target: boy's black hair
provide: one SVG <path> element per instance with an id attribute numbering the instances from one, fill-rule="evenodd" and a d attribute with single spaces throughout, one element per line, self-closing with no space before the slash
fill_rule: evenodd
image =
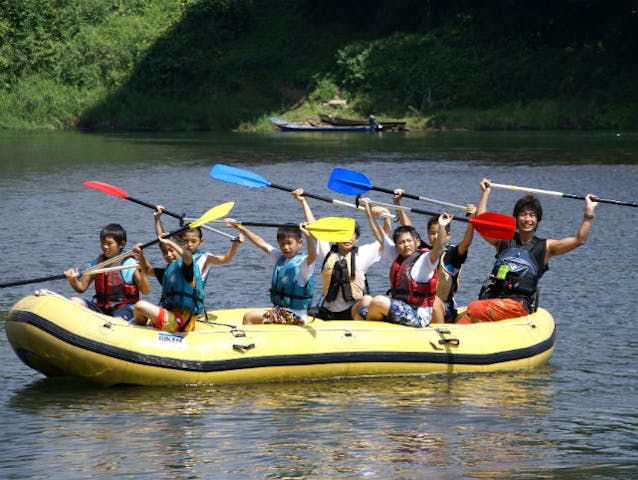
<path id="1" fill-rule="evenodd" d="M 122 242 L 126 243 L 127 239 L 127 235 L 125 229 L 119 224 L 113 223 L 107 225 L 101 230 L 100 235 L 100 240 L 103 240 L 108 237 L 112 237 L 118 244 Z"/>
<path id="2" fill-rule="evenodd" d="M 393 232 L 393 240 L 396 245 L 398 237 L 403 234 L 407 233 L 411 235 L 417 244 L 419 244 L 421 240 L 420 236 L 414 227 L 408 225 L 404 225 L 396 228 Z"/>
<path id="3" fill-rule="evenodd" d="M 429 232 L 430 227 L 434 224 L 438 224 L 438 216 L 431 216 L 427 223 L 427 231 Z M 446 232 L 450 234 L 451 228 L 451 226 L 449 222 L 445 227 Z"/>
<path id="4" fill-rule="evenodd" d="M 293 237 L 298 241 L 302 239 L 302 233 L 298 226 L 292 223 L 290 223 L 285 226 L 279 227 L 276 235 L 277 241 L 282 240 L 288 237 Z"/>
<path id="5" fill-rule="evenodd" d="M 189 231 L 193 231 L 197 233 L 197 234 L 200 239 L 203 238 L 203 233 L 201 227 L 196 227 L 188 230 L 186 230 L 180 234 L 180 238 L 183 239 L 185 233 Z"/>
<path id="6" fill-rule="evenodd" d="M 513 215 L 516 219 L 520 212 L 526 210 L 530 210 L 535 212 L 538 224 L 542 219 L 542 207 L 540 201 L 534 196 L 529 194 L 520 198 L 516 203 L 513 210 Z"/>

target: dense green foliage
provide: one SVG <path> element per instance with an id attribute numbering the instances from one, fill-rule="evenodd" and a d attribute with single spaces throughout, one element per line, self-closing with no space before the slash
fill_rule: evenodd
<path id="1" fill-rule="evenodd" d="M 0 0 L 0 128 L 222 129 L 255 127 L 274 113 L 296 120 L 320 112 L 362 116 L 369 113 L 410 119 L 412 125 L 457 128 L 638 128 L 638 94 L 635 84 L 638 73 L 638 8 L 635 1 L 572 0 L 568 1 L 512 0 L 475 1 L 463 0 L 344 1 L 274 0 Z M 337 111 L 325 103 L 336 96 L 349 102 Z"/>

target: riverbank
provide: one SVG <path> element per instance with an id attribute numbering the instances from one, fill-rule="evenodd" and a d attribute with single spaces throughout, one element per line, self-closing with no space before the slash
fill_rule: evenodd
<path id="1" fill-rule="evenodd" d="M 379 118 L 406 121 L 411 130 L 444 129 L 496 130 L 529 129 L 595 129 L 638 130 L 638 91 L 633 87 L 638 74 L 636 27 L 638 19 L 630 1 L 549 3 L 497 1 L 486 4 L 410 0 L 389 6 L 381 0 L 369 2 L 364 16 L 358 5 L 331 2 L 253 0 L 247 1 L 188 0 L 177 2 L 143 1 L 125 5 L 119 1 L 85 2 L 43 0 L 0 11 L 0 26 L 7 39 L 0 48 L 0 129 L 81 129 L 103 131 L 272 131 L 271 115 L 298 122 L 322 113 L 359 118 L 374 114 Z M 338 97 L 346 102 L 337 108 L 325 106 Z"/>

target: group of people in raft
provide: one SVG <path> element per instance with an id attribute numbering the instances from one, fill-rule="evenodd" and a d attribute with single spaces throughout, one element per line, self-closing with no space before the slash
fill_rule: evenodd
<path id="1" fill-rule="evenodd" d="M 592 194 L 585 195 L 585 213 L 575 236 L 556 240 L 537 237 L 536 231 L 542 219 L 542 206 L 534 195 L 525 195 L 516 202 L 513 212 L 516 222 L 516 233 L 510 241 L 485 238 L 496 249 L 496 259 L 490 275 L 481 288 L 478 300 L 470 302 L 464 314 L 458 319 L 454 295 L 458 288 L 459 275 L 475 232 L 470 222 L 459 245 L 449 245 L 451 216 L 445 212 L 427 222 L 427 242 L 423 241 L 403 209 L 399 211 L 401 225 L 392 231 L 388 214 L 382 227 L 376 219 L 388 209 L 373 205 L 365 198 L 360 200 L 376 241 L 358 247 L 360 232 L 357 224 L 351 240 L 333 244 L 315 239 L 304 226 L 316 220 L 300 188 L 291 193 L 302 205 L 306 222 L 277 229 L 277 248 L 237 222 L 227 218 L 228 225 L 240 231 L 224 256 L 200 252 L 202 233 L 198 227 L 182 233 L 181 244 L 166 236 L 161 221 L 162 207 L 158 206 L 154 214 L 156 231 L 167 267 L 155 269 L 146 258 L 140 244 L 134 248 L 135 255 L 124 260 L 121 269 L 79 277 L 75 267 L 64 272 L 73 290 L 83 294 L 94 281 L 96 293 L 92 301 L 73 296 L 73 302 L 95 311 L 121 317 L 134 323 L 172 332 L 186 332 L 195 329 L 195 319 L 204 312 L 204 290 L 210 266 L 229 263 L 246 238 L 269 256 L 274 266 L 270 291 L 272 308 L 249 311 L 244 315 L 243 324 L 266 323 L 304 325 L 310 316 L 330 320 L 363 319 L 396 323 L 416 327 L 442 322 L 471 323 L 521 317 L 533 312 L 537 305 L 537 285 L 552 257 L 564 254 L 584 244 L 588 238 L 597 202 Z M 120 254 L 126 244 L 126 232 L 119 224 L 109 224 L 100 233 L 102 253 L 90 266 Z M 387 295 L 372 296 L 368 293 L 366 271 L 380 259 L 382 254 L 391 261 L 389 274 L 390 288 Z M 466 215 L 474 217 L 486 211 L 491 181 L 483 178 L 480 183 L 482 194 L 478 205 L 467 204 Z M 152 275 L 161 283 L 162 292 L 159 306 L 139 298 L 140 293 L 148 295 L 151 289 L 149 279 Z M 314 270 L 319 263 L 323 294 L 318 305 L 313 306 Z M 395 190 L 394 203 L 399 206 L 403 190 Z M 305 237 L 306 253 L 302 252 Z"/>

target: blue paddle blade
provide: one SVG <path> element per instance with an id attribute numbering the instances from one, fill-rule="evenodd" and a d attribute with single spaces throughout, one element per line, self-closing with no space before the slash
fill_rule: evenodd
<path id="1" fill-rule="evenodd" d="M 211 170 L 209 175 L 211 178 L 248 187 L 256 188 L 257 187 L 270 186 L 270 182 L 259 175 L 249 171 L 221 164 L 216 164 Z"/>
<path id="2" fill-rule="evenodd" d="M 365 175 L 359 172 L 341 168 L 334 168 L 329 179 L 328 184 L 328 189 L 347 195 L 357 195 L 365 193 L 369 191 L 373 188 L 373 185 Z"/>

